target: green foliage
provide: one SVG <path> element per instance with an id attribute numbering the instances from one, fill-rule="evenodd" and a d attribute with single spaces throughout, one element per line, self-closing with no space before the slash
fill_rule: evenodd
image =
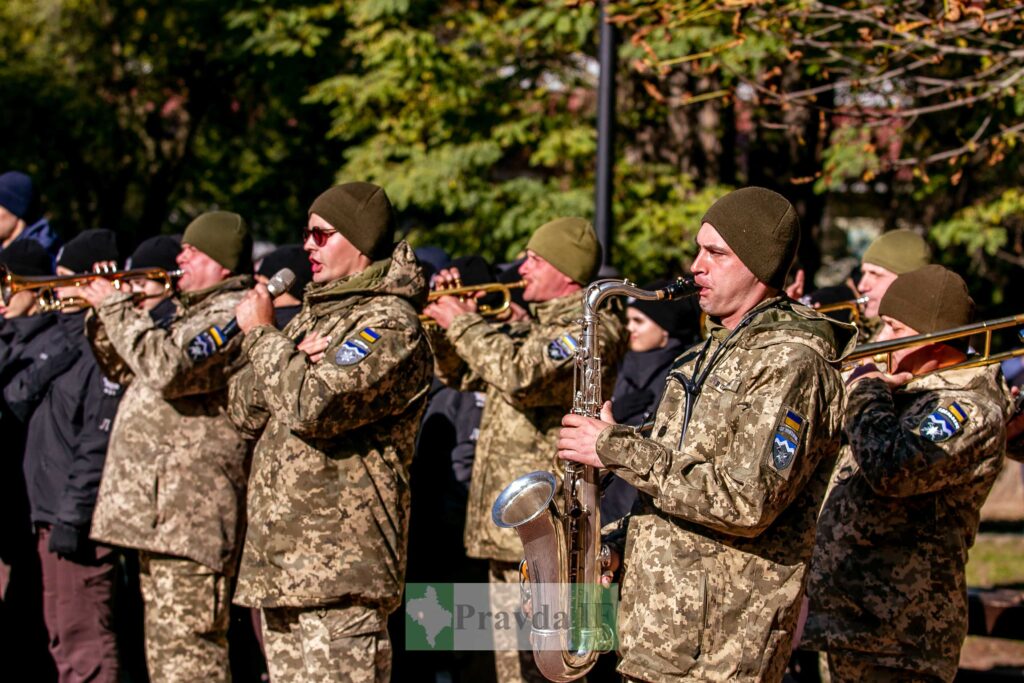
<path id="1" fill-rule="evenodd" d="M 625 276 L 639 282 L 649 281 L 656 278 L 683 274 L 696 252 L 695 238 L 701 224 L 701 218 L 713 202 L 733 188 L 722 186 L 695 188 L 691 180 L 685 176 L 675 177 L 664 168 L 623 168 L 620 164 L 619 185 L 621 189 L 616 198 L 619 209 L 616 213 L 617 230 L 615 236 L 616 264 Z"/>
<path id="2" fill-rule="evenodd" d="M 881 168 L 881 162 L 878 155 L 876 145 L 872 142 L 871 129 L 850 125 L 836 128 L 832 134 L 829 147 L 823 152 L 823 162 L 821 175 L 815 183 L 815 191 L 821 193 L 842 188 L 851 179 L 870 181 L 876 177 Z"/>

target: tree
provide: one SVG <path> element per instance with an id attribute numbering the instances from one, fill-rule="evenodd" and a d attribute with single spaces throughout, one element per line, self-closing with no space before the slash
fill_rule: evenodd
<path id="1" fill-rule="evenodd" d="M 345 59 L 341 50 L 325 50 L 316 62 L 303 55 L 253 55 L 244 45 L 249 33 L 225 21 L 232 5 L 191 0 L 170 4 L 153 0 L 55 1 L 43 4 L 14 0 L 0 11 L 0 41 L 4 66 L 0 67 L 0 92 L 6 105 L 0 119 L 9 135 L 6 164 L 33 172 L 56 224 L 67 236 L 87 227 L 109 227 L 118 231 L 126 248 L 148 235 L 181 230 L 192 217 L 212 207 L 242 212 L 262 235 L 295 240 L 310 198 L 309 183 L 328 184 L 341 146 L 322 140 L 328 121 L 323 113 L 300 104 L 308 84 L 338 69 Z"/>
<path id="2" fill-rule="evenodd" d="M 930 228 L 938 245 L 984 246 L 959 259 L 944 251 L 942 256 L 950 265 L 970 265 L 976 273 L 1010 282 L 1008 265 L 1019 265 L 1021 257 L 1020 206 L 1009 194 L 1020 175 L 1022 160 L 1018 147 L 1024 101 L 1019 85 L 1024 73 L 1024 54 L 1019 47 L 1024 29 L 1024 5 L 1016 2 L 960 1 L 873 2 L 856 0 L 834 3 L 798 0 L 771 3 L 742 0 L 720 3 L 684 0 L 667 3 L 627 0 L 615 3 L 611 18 L 630 36 L 635 75 L 655 100 L 686 111 L 712 106 L 720 120 L 733 119 L 748 153 L 740 156 L 741 179 L 756 183 L 763 168 L 797 194 L 802 185 L 822 198 L 831 193 L 858 194 L 886 207 L 887 224 Z M 726 124 L 715 129 L 730 138 Z M 998 230 L 990 223 L 999 214 Z"/>

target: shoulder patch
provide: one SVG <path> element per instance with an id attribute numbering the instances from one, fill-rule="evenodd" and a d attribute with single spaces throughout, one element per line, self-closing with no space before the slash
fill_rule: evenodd
<path id="1" fill-rule="evenodd" d="M 805 418 L 792 409 L 785 408 L 781 413 L 779 421 L 773 434 L 768 461 L 769 467 L 787 479 L 792 466 L 803 435 Z"/>
<path id="2" fill-rule="evenodd" d="M 352 337 L 344 342 L 338 349 L 335 355 L 335 362 L 339 365 L 347 366 L 357 364 L 372 353 L 372 345 L 379 340 L 381 335 L 371 327 L 365 327 Z"/>
<path id="3" fill-rule="evenodd" d="M 569 334 L 564 334 L 555 338 L 549 343 L 547 352 L 549 357 L 553 360 L 559 361 L 564 360 L 574 355 L 578 345 L 575 339 Z"/>
<path id="4" fill-rule="evenodd" d="M 947 406 L 938 408 L 923 419 L 919 427 L 919 432 L 922 437 L 933 442 L 942 442 L 950 439 L 961 432 L 965 423 L 969 420 L 969 413 L 954 400 Z"/>

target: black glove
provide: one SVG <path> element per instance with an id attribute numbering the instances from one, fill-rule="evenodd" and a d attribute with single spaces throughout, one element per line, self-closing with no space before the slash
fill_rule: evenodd
<path id="1" fill-rule="evenodd" d="M 74 526 L 60 522 L 57 522 L 52 526 L 48 544 L 49 551 L 55 553 L 61 557 L 74 560 L 84 557 L 92 547 L 92 542 L 88 539 L 88 529 L 80 529 Z"/>

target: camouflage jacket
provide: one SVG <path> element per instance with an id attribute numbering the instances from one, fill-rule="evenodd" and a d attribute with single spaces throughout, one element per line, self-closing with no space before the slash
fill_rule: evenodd
<path id="1" fill-rule="evenodd" d="M 597 439 L 597 453 L 603 464 L 640 490 L 640 499 L 628 521 L 619 622 L 620 672 L 644 680 L 780 680 L 786 663 L 813 545 L 815 521 L 840 444 L 843 388 L 835 362 L 854 344 L 856 330 L 782 298 L 763 302 L 732 332 L 710 321 L 708 341 L 681 354 L 670 371 L 649 440 L 641 437 L 632 426 L 607 427 Z M 688 427 L 684 430 L 687 383 L 697 388 Z"/>
<path id="2" fill-rule="evenodd" d="M 244 502 L 249 460 L 246 445 L 227 417 L 227 383 L 231 365 L 238 355 L 242 337 L 237 337 L 218 353 L 196 363 L 186 351 L 193 338 L 213 325 L 223 326 L 234 317 L 234 308 L 252 283 L 250 276 L 236 276 L 206 290 L 181 294 L 179 314 L 165 328 L 157 324 L 148 312 L 136 308 L 127 294 L 115 294 L 96 310 L 96 319 L 86 326 L 100 363 L 105 367 L 122 361 L 134 376 L 125 392 L 113 426 L 91 534 L 98 541 L 191 559 L 220 572 L 233 575 L 244 524 Z"/>
<path id="3" fill-rule="evenodd" d="M 1009 402 L 995 367 L 940 372 L 917 379 L 894 393 L 880 380 L 861 380 L 850 389 L 845 427 L 849 439 L 820 517 L 808 590 L 810 609 L 802 647 L 864 656 L 875 664 L 918 671 L 952 681 L 967 626 L 965 566 L 978 526 L 980 509 L 1001 468 Z"/>
<path id="4" fill-rule="evenodd" d="M 281 332 L 268 325 L 252 330 L 243 344 L 248 363 L 231 382 L 231 419 L 250 435 L 263 429 L 255 451 L 248 503 L 249 520 L 235 600 L 242 605 L 265 607 L 311 607 L 351 603 L 389 612 L 399 604 L 404 584 L 410 498 L 408 471 L 432 373 L 430 350 L 419 324 L 417 309 L 425 293 L 425 281 L 409 245 L 401 242 L 391 257 L 354 276 L 307 288 L 302 309 Z M 323 359 L 313 365 L 295 344 L 313 330 L 332 339 Z"/>
<path id="5" fill-rule="evenodd" d="M 439 376 L 444 382 L 462 391 L 484 390 L 486 394 L 468 500 L 464 541 L 469 556 L 517 563 L 523 556 L 522 544 L 514 530 L 498 528 L 491 519 L 491 507 L 502 490 L 517 477 L 538 470 L 549 470 L 561 479 L 563 468 L 556 455 L 557 437 L 562 418 L 573 404 L 574 355 L 582 317 L 582 291 L 532 306 L 536 321 L 496 325 L 473 313 L 457 317 L 445 336 L 431 334 Z M 599 331 L 603 369 L 602 396 L 610 396 L 615 370 L 626 348 L 627 339 L 619 306 L 601 309 Z"/>

